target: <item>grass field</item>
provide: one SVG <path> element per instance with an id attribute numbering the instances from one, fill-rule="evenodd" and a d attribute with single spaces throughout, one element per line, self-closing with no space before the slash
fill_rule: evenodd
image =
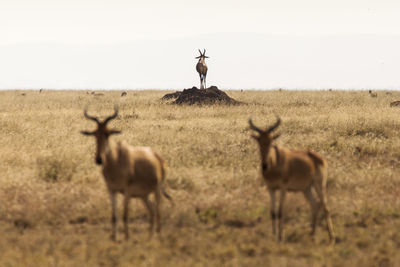
<path id="1" fill-rule="evenodd" d="M 127 97 L 121 98 L 119 91 L 105 91 L 103 96 L 88 95 L 83 91 L 24 91 L 0 91 L 0 266 L 400 266 L 400 108 L 389 108 L 389 102 L 400 99 L 400 92 L 378 92 L 378 98 L 372 98 L 364 91 L 228 91 L 229 96 L 248 104 L 236 106 L 174 106 L 159 101 L 166 91 L 129 91 Z M 125 140 L 132 145 L 151 146 L 165 158 L 168 164 L 167 190 L 174 199 L 175 207 L 165 200 L 162 204 L 163 225 L 162 234 L 149 240 L 147 230 L 147 213 L 141 202 L 136 200 L 131 201 L 130 224 L 131 238 L 128 242 L 123 239 L 121 213 L 121 196 L 119 200 L 119 228 L 117 242 L 110 241 L 110 205 L 100 168 L 94 162 L 95 140 L 79 134 L 80 130 L 93 130 L 96 124 L 83 118 L 83 108 L 89 104 L 89 114 L 104 116 L 112 114 L 114 104 L 119 104 L 120 116 L 109 124 L 123 131 L 115 140 Z M 275 122 L 274 112 L 281 116 L 282 124 L 277 131 L 282 134 L 276 143 L 292 148 L 307 148 L 323 155 L 329 164 L 328 201 L 337 238 L 336 246 L 329 246 L 325 222 L 320 223 L 314 241 L 310 236 L 310 210 L 302 194 L 289 193 L 286 205 L 284 243 L 278 244 L 272 234 L 269 213 L 269 196 L 261 179 L 258 147 L 250 137 L 247 121 L 251 115 L 255 124 L 261 126 Z"/>

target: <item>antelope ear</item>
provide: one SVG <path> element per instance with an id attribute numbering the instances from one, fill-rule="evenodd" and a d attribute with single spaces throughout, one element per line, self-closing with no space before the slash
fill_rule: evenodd
<path id="1" fill-rule="evenodd" d="M 251 137 L 255 139 L 256 140 L 260 139 L 259 138 L 259 136 L 252 134 L 251 133 Z"/>
<path id="2" fill-rule="evenodd" d="M 116 134 L 120 134 L 122 132 L 119 130 L 111 129 L 113 130 L 109 130 L 108 133 L 110 135 Z"/>
<path id="3" fill-rule="evenodd" d="M 272 137 L 273 139 L 274 140 L 280 137 L 281 134 L 277 134 Z"/>
<path id="4" fill-rule="evenodd" d="M 81 130 L 81 134 L 88 136 L 94 135 L 95 133 L 96 132 L 82 131 Z"/>

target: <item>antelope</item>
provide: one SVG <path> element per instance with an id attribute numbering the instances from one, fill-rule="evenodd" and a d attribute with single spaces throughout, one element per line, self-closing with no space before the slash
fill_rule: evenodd
<path id="1" fill-rule="evenodd" d="M 205 58 L 210 58 L 207 56 L 205 56 L 206 49 L 205 51 L 205 48 L 203 54 L 200 49 L 198 51 L 200 52 L 200 56 L 196 57 L 196 59 L 199 59 L 197 65 L 196 64 L 196 69 L 199 74 L 200 78 L 200 89 L 205 89 L 206 87 L 206 79 L 207 71 L 208 69 L 206 64 L 205 63 Z"/>
<path id="2" fill-rule="evenodd" d="M 377 92 L 375 91 L 369 90 L 369 93 L 371 97 L 376 98 L 377 96 Z"/>
<path id="3" fill-rule="evenodd" d="M 273 235 L 276 235 L 276 216 L 279 220 L 278 229 L 278 242 L 282 241 L 283 223 L 283 215 L 284 203 L 287 192 L 302 192 L 310 206 L 312 211 L 312 229 L 310 235 L 314 235 L 317 222 L 318 214 L 322 205 L 324 211 L 331 243 L 335 243 L 335 236 L 327 203 L 326 191 L 327 175 L 327 163 L 321 156 L 314 152 L 301 150 L 293 150 L 271 144 L 281 135 L 277 134 L 273 135 L 273 131 L 280 125 L 281 119 L 277 116 L 277 122 L 265 130 L 260 129 L 254 125 L 251 119 L 249 119 L 250 129 L 259 134 L 253 134 L 250 136 L 257 141 L 260 150 L 261 160 L 262 174 L 270 195 L 270 214 L 272 222 L 272 229 Z M 278 189 L 280 192 L 278 213 L 276 213 L 275 203 L 276 201 L 275 194 Z M 314 188 L 319 200 L 319 204 L 315 199 L 311 188 Z"/>
<path id="4" fill-rule="evenodd" d="M 129 204 L 130 198 L 140 198 L 149 212 L 149 236 L 152 236 L 154 225 L 154 221 L 156 221 L 156 230 L 158 234 L 161 230 L 160 217 L 160 209 L 161 193 L 167 198 L 171 199 L 169 195 L 164 191 L 163 184 L 166 173 L 166 166 L 165 162 L 160 155 L 155 152 L 149 147 L 133 147 L 124 142 L 114 142 L 109 136 L 122 133 L 118 130 L 108 128 L 107 124 L 118 116 L 118 108 L 114 106 L 114 114 L 101 121 L 96 117 L 87 114 L 87 108 L 84 109 L 84 117 L 97 123 L 97 129 L 93 131 L 80 131 L 83 135 L 96 137 L 96 147 L 95 163 L 102 166 L 102 171 L 109 194 L 111 203 L 111 222 L 112 228 L 111 239 L 116 241 L 116 227 L 117 223 L 116 208 L 116 193 L 122 193 L 124 197 L 123 204 L 124 209 L 123 216 L 125 239 L 129 239 L 128 218 Z M 152 192 L 155 196 L 155 202 L 154 204 L 148 199 Z"/>
<path id="5" fill-rule="evenodd" d="M 390 107 L 393 107 L 400 106 L 400 101 L 395 101 L 390 103 Z"/>
<path id="6" fill-rule="evenodd" d="M 127 96 L 127 92 L 125 91 L 121 93 L 121 97 Z"/>

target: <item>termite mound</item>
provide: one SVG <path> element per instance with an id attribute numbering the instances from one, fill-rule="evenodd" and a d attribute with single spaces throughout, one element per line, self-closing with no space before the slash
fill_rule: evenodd
<path id="1" fill-rule="evenodd" d="M 212 86 L 205 89 L 198 89 L 197 87 L 193 87 L 188 89 L 184 89 L 183 91 L 177 91 L 174 93 L 170 93 L 165 95 L 160 99 L 170 101 L 171 104 L 185 105 L 207 105 L 218 104 L 235 105 L 244 104 L 230 97 L 224 92 L 216 87 L 218 86 Z"/>

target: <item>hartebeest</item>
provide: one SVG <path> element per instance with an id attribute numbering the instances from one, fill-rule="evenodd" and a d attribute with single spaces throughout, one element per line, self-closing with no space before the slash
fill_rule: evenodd
<path id="1" fill-rule="evenodd" d="M 102 165 L 102 171 L 110 197 L 111 202 L 112 214 L 111 218 L 112 228 L 111 239 L 116 240 L 116 226 L 117 222 L 116 209 L 116 195 L 118 192 L 124 194 L 124 208 L 123 215 L 125 238 L 129 239 L 128 218 L 129 202 L 131 197 L 141 198 L 149 213 L 150 226 L 149 231 L 150 235 L 153 233 L 154 218 L 156 222 L 156 231 L 160 232 L 161 228 L 160 219 L 160 206 L 161 194 L 164 194 L 167 198 L 171 198 L 164 192 L 163 185 L 166 173 L 166 165 L 163 159 L 149 147 L 134 147 L 129 145 L 124 142 L 114 142 L 110 139 L 110 135 L 119 134 L 122 132 L 114 129 L 110 129 L 106 126 L 110 121 L 116 118 L 118 114 L 118 110 L 115 106 L 114 114 L 101 121 L 96 117 L 89 116 L 86 108 L 83 115 L 88 119 L 97 122 L 97 129 L 94 131 L 82 131 L 81 133 L 88 136 L 93 135 L 96 139 L 97 146 L 95 160 L 96 164 Z M 148 198 L 152 192 L 155 196 L 155 206 Z"/>
<path id="2" fill-rule="evenodd" d="M 272 132 L 281 124 L 281 120 L 277 115 L 277 122 L 266 130 L 262 130 L 254 125 L 251 119 L 249 119 L 250 129 L 258 133 L 258 135 L 252 134 L 251 136 L 258 142 L 261 158 L 261 170 L 270 194 L 270 201 L 271 207 L 270 214 L 272 222 L 272 228 L 273 234 L 276 234 L 276 216 L 279 220 L 278 231 L 278 241 L 282 241 L 283 223 L 283 210 L 286 193 L 291 191 L 298 192 L 302 192 L 311 207 L 312 213 L 312 226 L 311 235 L 314 235 L 317 222 L 318 215 L 321 205 L 324 211 L 331 243 L 335 241 L 335 236 L 327 203 L 326 191 L 327 175 L 327 163 L 321 156 L 314 152 L 301 150 L 292 150 L 272 144 L 274 140 L 278 138 L 279 134 L 273 135 Z M 275 202 L 275 194 L 278 189 L 280 191 L 279 206 L 278 213 L 276 213 Z M 316 201 L 312 191 L 313 187 L 321 203 Z"/>
<path id="3" fill-rule="evenodd" d="M 205 63 L 205 58 L 210 58 L 207 56 L 205 56 L 206 49 L 205 51 L 205 48 L 203 54 L 199 48 L 200 56 L 196 57 L 196 59 L 199 59 L 197 64 L 196 65 L 196 69 L 199 74 L 200 78 L 200 89 L 205 89 L 206 87 L 206 79 L 207 71 L 208 69 L 206 64 Z"/>

